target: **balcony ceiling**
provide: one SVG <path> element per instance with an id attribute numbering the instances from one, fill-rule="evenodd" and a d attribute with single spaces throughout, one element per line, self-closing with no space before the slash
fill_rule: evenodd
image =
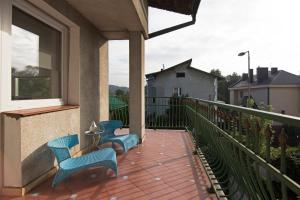
<path id="1" fill-rule="evenodd" d="M 128 0 L 89 0 L 85 1 L 81 0 L 66 0 L 71 5 L 93 24 L 107 39 L 127 39 L 129 35 L 128 34 L 129 31 L 142 31 L 147 37 L 147 20 L 146 13 L 143 8 L 142 1 Z"/>

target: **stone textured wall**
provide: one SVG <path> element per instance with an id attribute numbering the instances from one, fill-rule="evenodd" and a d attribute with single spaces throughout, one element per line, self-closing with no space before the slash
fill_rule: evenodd
<path id="1" fill-rule="evenodd" d="M 80 129 L 79 125 L 80 121 L 79 117 L 80 109 L 73 109 L 71 110 L 61 111 L 21 118 L 21 130 L 20 134 L 21 146 L 21 165 L 22 181 L 22 185 L 26 185 L 28 183 L 32 180 L 46 172 L 52 168 L 54 164 L 54 157 L 47 146 L 47 142 L 58 137 L 74 133 L 79 133 Z"/>
<path id="2" fill-rule="evenodd" d="M 5 131 L 6 133 L 4 149 L 5 153 L 4 176 L 4 186 L 9 186 L 20 187 L 27 184 L 52 168 L 56 163 L 54 157 L 47 146 L 47 142 L 58 137 L 74 133 L 79 133 L 79 124 L 80 120 L 79 118 L 80 108 L 37 115 L 16 119 L 6 116 L 4 117 L 5 125 Z M 78 151 L 79 147 L 75 149 Z"/>

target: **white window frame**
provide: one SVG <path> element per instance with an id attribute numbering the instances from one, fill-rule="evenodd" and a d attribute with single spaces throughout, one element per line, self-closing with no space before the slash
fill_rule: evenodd
<path id="1" fill-rule="evenodd" d="M 182 90 L 179 86 L 178 88 L 173 88 L 173 95 L 175 95 L 175 94 L 179 97 L 183 96 L 182 95 Z"/>
<path id="2" fill-rule="evenodd" d="M 41 10 L 37 8 L 30 3 L 26 1 L 12 0 L 5 0 L 1 3 L 7 8 L 9 8 L 9 10 L 1 16 L 1 22 L 0 20 L 1 29 L 5 28 L 4 29 L 11 34 L 12 18 L 12 10 L 13 6 L 14 6 L 20 9 L 24 12 L 39 20 L 48 25 L 61 32 L 62 41 L 61 70 L 61 98 L 45 99 L 23 100 L 12 100 L 11 87 L 12 87 L 11 80 L 11 64 L 12 60 L 11 55 L 11 36 L 3 38 L 1 34 L 1 44 L 1 58 L 0 56 L 1 64 L 1 70 L 0 74 L 1 84 L 1 88 L 0 92 L 1 94 L 0 109 L 3 111 L 24 109 L 54 106 L 57 106 L 67 104 L 68 88 L 68 65 L 69 43 L 68 45 L 69 38 L 68 27 L 54 19 Z M 3 48 L 7 49 L 7 52 L 4 52 Z"/>

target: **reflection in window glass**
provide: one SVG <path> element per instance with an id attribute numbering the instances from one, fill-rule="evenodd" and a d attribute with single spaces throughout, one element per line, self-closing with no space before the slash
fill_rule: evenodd
<path id="1" fill-rule="evenodd" d="M 22 11 L 17 8 L 13 7 L 12 32 L 12 69 L 11 67 L 12 75 L 12 100 L 39 99 L 61 98 L 61 70 L 62 66 L 61 57 L 61 33 L 53 28 L 31 16 Z"/>

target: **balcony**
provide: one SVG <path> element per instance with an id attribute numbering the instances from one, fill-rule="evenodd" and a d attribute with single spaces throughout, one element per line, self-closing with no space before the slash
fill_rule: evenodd
<path id="1" fill-rule="evenodd" d="M 87 199 L 205 199 L 294 199 L 300 198 L 300 187 L 299 183 L 300 169 L 299 131 L 300 123 L 300 118 L 265 111 L 246 108 L 192 98 L 149 98 L 145 100 L 146 109 L 146 140 L 136 148 L 131 150 L 126 154 L 118 154 L 119 177 L 110 177 L 110 173 L 104 170 L 94 168 L 72 176 L 56 188 L 51 188 L 51 178 L 33 190 L 27 195 L 28 199 L 78 198 Z M 110 118 L 122 120 L 128 127 L 128 99 L 119 97 L 111 97 Z M 120 134 L 129 130 L 125 129 L 120 130 Z"/>
<path id="2" fill-rule="evenodd" d="M 252 109 L 198 99 L 188 98 L 146 98 L 146 127 L 151 128 L 158 128 L 179 129 L 184 128 L 191 133 L 194 143 L 195 150 L 203 164 L 218 198 L 237 199 L 295 199 L 300 197 L 300 151 L 299 146 L 300 122 L 300 118 L 259 110 Z M 122 99 L 123 106 L 116 106 L 110 110 L 110 115 L 112 119 L 120 119 L 127 123 L 128 119 L 126 100 Z"/>

